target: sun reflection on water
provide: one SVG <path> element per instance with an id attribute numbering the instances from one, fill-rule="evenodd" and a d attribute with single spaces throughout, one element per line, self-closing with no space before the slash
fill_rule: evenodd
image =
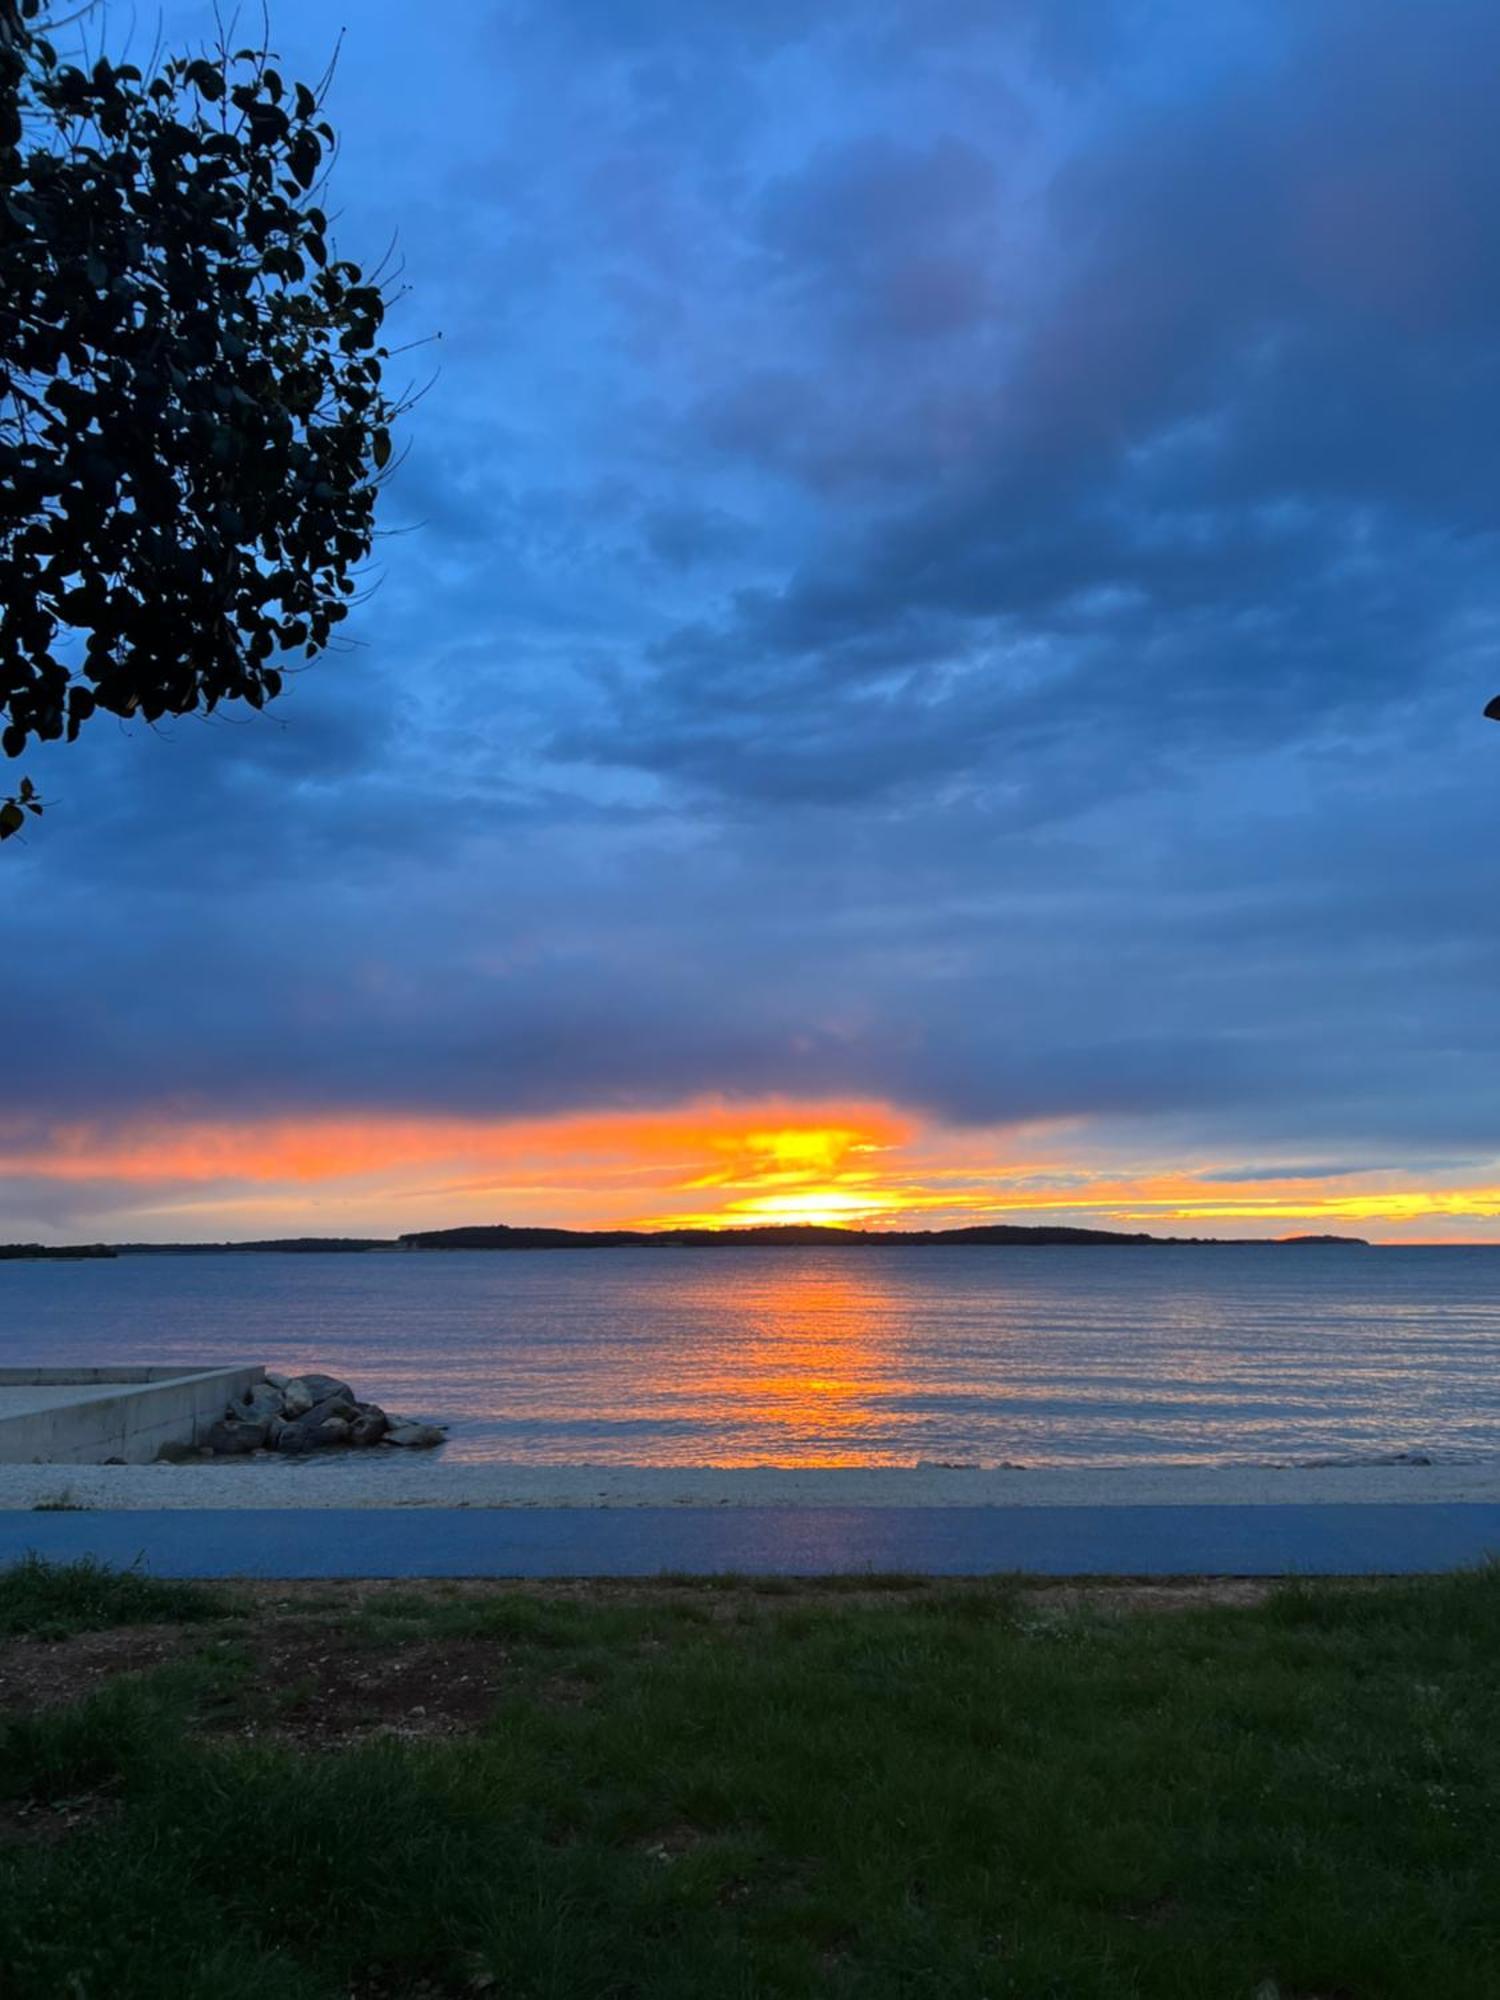
<path id="1" fill-rule="evenodd" d="M 817 1440 L 817 1456 L 805 1462 L 833 1465 L 865 1462 L 871 1405 L 900 1392 L 900 1367 L 878 1291 L 851 1272 L 791 1264 L 755 1284 L 735 1315 L 736 1336 L 724 1339 L 713 1352 L 714 1373 L 700 1385 L 716 1404 L 735 1407 L 738 1417 L 766 1439 L 767 1460 L 775 1460 L 778 1439 Z"/>

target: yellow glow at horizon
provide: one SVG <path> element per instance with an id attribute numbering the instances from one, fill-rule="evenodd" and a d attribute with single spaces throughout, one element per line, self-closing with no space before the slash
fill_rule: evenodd
<path id="1" fill-rule="evenodd" d="M 276 1213 L 300 1234 L 303 1224 L 387 1233 L 454 1222 L 503 1220 L 561 1225 L 719 1228 L 798 1223 L 883 1227 L 1053 1217 L 1116 1227 L 1195 1231 L 1213 1223 L 1296 1228 L 1392 1226 L 1407 1238 L 1422 1224 L 1500 1222 L 1500 1186 L 1492 1176 L 1473 1186 L 1413 1184 L 1391 1171 L 1331 1185 L 1328 1178 L 1228 1181 L 1218 1163 L 1194 1160 L 1190 1172 L 1079 1166 L 1094 1138 L 1086 1122 L 976 1133 L 921 1127 L 885 1105 L 694 1102 L 673 1110 L 600 1112 L 515 1120 L 349 1114 L 226 1121 L 165 1111 L 152 1118 L 29 1125 L 0 1116 L 0 1177 L 82 1183 L 103 1187 L 100 1215 L 243 1217 L 258 1235 Z"/>
<path id="2" fill-rule="evenodd" d="M 840 1223 L 859 1217 L 888 1213 L 901 1206 L 899 1199 L 873 1191 L 861 1193 L 835 1188 L 809 1188 L 798 1192 L 751 1195 L 704 1216 L 675 1215 L 672 1226 L 729 1227 L 758 1223 Z"/>

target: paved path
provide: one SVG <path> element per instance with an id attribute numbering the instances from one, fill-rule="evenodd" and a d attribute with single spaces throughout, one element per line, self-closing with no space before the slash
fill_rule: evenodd
<path id="1" fill-rule="evenodd" d="M 665 1572 L 809 1575 L 880 1570 L 968 1576 L 1013 1571 L 1052 1575 L 1326 1575 L 1422 1573 L 1471 1564 L 1500 1551 L 1500 1504 L 1427 1505 L 1033 1507 L 1016 1511 L 988 1508 L 686 1508 L 478 1510 L 466 1509 L 160 1510 L 11 1513 L 0 1516 L 0 1564 L 32 1552 L 57 1560 L 87 1556 L 178 1577 L 647 1577 Z"/>

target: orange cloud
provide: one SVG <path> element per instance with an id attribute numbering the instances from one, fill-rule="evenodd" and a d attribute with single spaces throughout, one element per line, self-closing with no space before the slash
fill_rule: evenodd
<path id="1" fill-rule="evenodd" d="M 443 1162 L 510 1167 L 539 1160 L 593 1162 L 618 1159 L 649 1169 L 680 1167 L 685 1187 L 729 1184 L 743 1172 L 834 1171 L 847 1154 L 896 1143 L 908 1129 L 879 1107 L 757 1107 L 751 1112 L 701 1104 L 672 1115 L 623 1112 L 533 1120 L 492 1120 L 371 1116 L 228 1121 L 166 1116 L 114 1125 L 80 1122 L 25 1129 L 0 1123 L 0 1173 L 62 1179 L 158 1182 L 169 1180 L 319 1181 Z"/>
<path id="2" fill-rule="evenodd" d="M 1084 1128 L 1035 1128 L 974 1135 L 921 1127 L 883 1105 L 857 1102 L 780 1103 L 693 1103 L 671 1111 L 614 1111 L 520 1120 L 385 1115 L 224 1120 L 169 1114 L 114 1123 L 79 1121 L 42 1127 L 0 1122 L 0 1176 L 97 1188 L 101 1217 L 135 1216 L 146 1233 L 292 1233 L 302 1230 L 385 1233 L 452 1222 L 502 1220 L 584 1226 L 738 1225 L 812 1221 L 880 1227 L 1031 1216 L 1182 1233 L 1277 1233 L 1306 1228 L 1481 1229 L 1500 1219 L 1500 1185 L 1443 1186 L 1393 1174 L 1227 1182 L 1202 1162 L 1189 1171 L 1079 1166 L 1095 1142 Z"/>
<path id="3" fill-rule="evenodd" d="M 39 1129 L 0 1125 L 0 1176 L 115 1186 L 160 1195 L 155 1207 L 170 1211 L 271 1210 L 306 1202 L 446 1203 L 457 1211 L 576 1223 L 639 1221 L 642 1203 L 680 1207 L 684 1197 L 714 1189 L 726 1209 L 752 1189 L 805 1215 L 809 1186 L 827 1187 L 830 1214 L 873 1212 L 879 1200 L 848 1197 L 847 1188 L 870 1179 L 869 1159 L 903 1143 L 910 1127 L 881 1106 L 841 1104 L 811 1107 L 761 1103 L 750 1109 L 698 1103 L 671 1114 L 616 1112 L 535 1120 L 357 1117 L 223 1121 L 165 1116 L 113 1125 L 81 1121 Z M 432 1218 L 407 1215 L 401 1226 L 418 1226 Z"/>

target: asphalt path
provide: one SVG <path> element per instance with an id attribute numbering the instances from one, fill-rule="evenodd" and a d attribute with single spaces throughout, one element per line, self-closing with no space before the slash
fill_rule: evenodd
<path id="1" fill-rule="evenodd" d="M 689 1507 L 473 1509 L 208 1509 L 35 1511 L 0 1514 L 0 1565 L 31 1553 L 56 1561 L 88 1557 L 173 1578 L 647 1578 L 667 1573 L 801 1576 L 899 1571 L 943 1576 L 1021 1573 L 1055 1576 L 1214 1576 L 1420 1574 L 1466 1566 L 1500 1554 L 1500 1504 L 1320 1504 L 985 1508 Z"/>

